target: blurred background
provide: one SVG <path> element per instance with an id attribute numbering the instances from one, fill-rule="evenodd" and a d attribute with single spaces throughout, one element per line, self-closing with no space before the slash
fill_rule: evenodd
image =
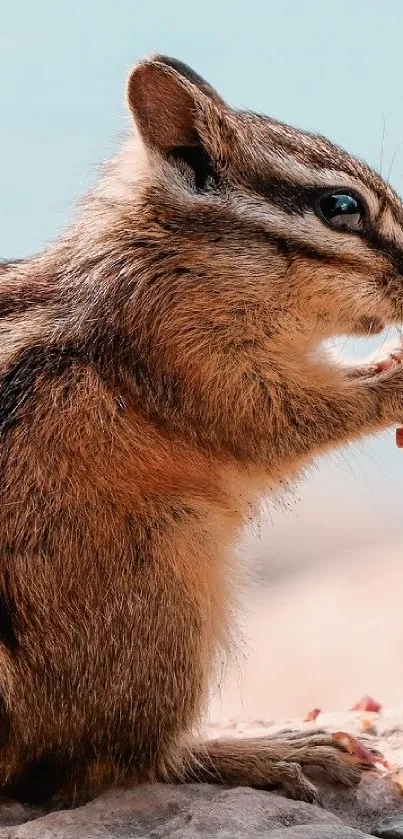
<path id="1" fill-rule="evenodd" d="M 317 0 L 248 0 L 205 0 L 201 5 L 180 0 L 144 2 L 139 0 L 59 0 L 19 0 L 1 4 L 0 58 L 0 175 L 1 197 L 0 257 L 19 257 L 43 249 L 71 219 L 75 201 L 93 184 L 98 163 L 113 154 L 128 126 L 124 102 L 124 81 L 132 62 L 150 52 L 161 52 L 183 59 L 213 83 L 231 104 L 270 114 L 283 121 L 325 134 L 374 166 L 401 192 L 403 175 L 403 4 L 398 1 L 339 0 L 333 4 Z M 247 585 L 239 625 L 242 638 L 210 707 L 213 719 L 241 716 L 253 719 L 301 715 L 314 706 L 327 710 L 347 708 L 364 693 L 374 693 L 383 703 L 398 704 L 403 700 L 403 452 L 396 450 L 393 431 L 325 459 L 282 505 L 267 503 L 265 514 L 248 535 L 242 552 L 247 570 Z M 339 341 L 337 352 L 357 358 L 380 346 L 387 335 L 372 341 Z"/>

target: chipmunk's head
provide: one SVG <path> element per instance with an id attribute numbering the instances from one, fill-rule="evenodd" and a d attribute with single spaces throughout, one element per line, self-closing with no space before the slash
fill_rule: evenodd
<path id="1" fill-rule="evenodd" d="M 251 311 L 249 322 L 256 324 L 259 311 L 268 333 L 277 326 L 311 332 L 316 327 L 321 335 L 377 333 L 388 323 L 401 323 L 403 307 L 403 207 L 397 195 L 372 169 L 322 137 L 291 128 L 270 118 L 231 109 L 203 79 L 175 59 L 156 57 L 136 65 L 128 81 L 128 100 L 148 161 L 146 216 L 148 229 L 153 231 L 161 246 L 160 277 L 165 263 L 174 283 L 181 283 L 183 308 L 210 311 L 221 307 L 221 321 Z M 242 318 L 243 331 L 249 319 Z"/>

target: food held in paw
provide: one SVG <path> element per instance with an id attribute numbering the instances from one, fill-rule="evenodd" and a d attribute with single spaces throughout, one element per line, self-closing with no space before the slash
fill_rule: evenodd
<path id="1" fill-rule="evenodd" d="M 403 448 L 403 426 L 402 428 L 398 428 L 396 431 L 396 444 L 398 448 Z"/>

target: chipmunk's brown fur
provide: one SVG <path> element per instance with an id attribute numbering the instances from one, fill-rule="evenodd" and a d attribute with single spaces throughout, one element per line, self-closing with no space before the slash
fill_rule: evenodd
<path id="1" fill-rule="evenodd" d="M 128 86 L 128 101 L 135 121 L 133 135 L 62 240 L 38 257 L 2 266 L 0 292 L 1 561 L 0 566 L 0 681 L 1 715 L 0 784 L 24 796 L 66 785 L 94 792 L 111 782 L 202 778 L 267 786 L 284 785 L 289 793 L 312 799 L 316 791 L 302 772 L 303 765 L 323 765 L 340 781 L 354 784 L 363 768 L 322 734 L 272 740 L 193 743 L 189 736 L 201 713 L 217 650 L 225 644 L 235 569 L 231 550 L 251 507 L 265 491 L 287 479 L 320 453 L 403 420 L 403 372 L 400 367 L 377 374 L 340 368 L 318 351 L 319 342 L 333 334 L 362 333 L 402 320 L 403 212 L 399 199 L 372 170 L 322 138 L 300 132 L 261 116 L 231 110 L 203 80 L 179 62 L 157 56 L 134 67 Z M 330 229 L 315 211 L 315 196 L 335 188 L 357 192 L 368 207 L 364 226 L 356 233 Z"/>

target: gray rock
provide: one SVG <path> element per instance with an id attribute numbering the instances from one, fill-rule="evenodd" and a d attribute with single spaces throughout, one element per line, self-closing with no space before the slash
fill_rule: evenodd
<path id="1" fill-rule="evenodd" d="M 403 811 L 389 816 L 377 822 L 372 828 L 372 836 L 381 837 L 381 839 L 403 839 Z"/>
<path id="2" fill-rule="evenodd" d="M 270 839 L 274 829 L 296 825 L 316 826 L 320 832 L 314 834 L 322 837 L 324 826 L 344 829 L 339 819 L 334 815 L 313 805 L 289 800 L 274 794 L 245 788 L 227 789 L 206 785 L 173 786 L 152 785 L 130 790 L 118 790 L 107 794 L 80 808 L 50 813 L 18 827 L 0 829 L 0 839 L 202 839 L 232 839 L 239 837 L 246 839 Z M 342 839 L 346 836 L 356 836 L 352 833 L 340 835 Z M 337 833 L 332 833 L 329 837 L 336 839 Z M 362 834 L 357 834 L 355 839 L 361 839 Z"/>
<path id="3" fill-rule="evenodd" d="M 9 826 L 20 825 L 24 823 L 35 819 L 46 814 L 46 810 L 42 808 L 26 805 L 17 802 L 0 796 L 0 827 Z"/>
<path id="4" fill-rule="evenodd" d="M 403 839 L 403 801 L 398 787 L 387 778 L 372 773 L 364 778 L 357 789 L 347 789 L 334 784 L 322 787 L 323 808 L 297 801 L 293 801 L 277 794 L 240 787 L 231 789 L 213 785 L 150 785 L 112 791 L 85 805 L 75 809 L 47 812 L 0 800 L 0 839 L 214 839 L 309 839 L 362 839 L 370 834 L 389 839 Z"/>
<path id="5" fill-rule="evenodd" d="M 368 833 L 373 834 L 373 825 L 392 814 L 403 811 L 403 801 L 402 794 L 398 786 L 394 784 L 392 778 L 370 773 L 363 778 L 358 788 L 354 789 L 348 789 L 335 785 L 324 786 L 321 791 L 321 800 L 324 808 L 337 815 L 344 823 Z"/>
<path id="6" fill-rule="evenodd" d="M 26 806 L 0 798 L 0 839 L 214 839 L 310 839 L 363 839 L 369 835 L 392 839 L 403 839 L 403 799 L 401 786 L 394 782 L 394 774 L 370 772 L 365 775 L 357 788 L 349 789 L 329 782 L 329 778 L 319 771 L 312 778 L 320 787 L 323 808 L 287 799 L 278 794 L 244 788 L 231 789 L 212 785 L 153 785 L 124 790 L 115 790 L 77 809 L 46 812 L 42 809 Z M 403 768 L 403 712 L 384 712 L 376 717 L 377 736 L 367 742 L 380 749 L 394 766 Z M 225 732 L 214 726 L 209 736 L 261 736 L 275 733 L 280 727 L 257 722 L 251 728 L 249 724 L 231 724 Z M 322 715 L 324 724 L 332 730 L 348 730 L 361 735 L 361 714 Z M 298 720 L 286 724 L 291 729 L 298 729 Z M 304 733 L 311 729 L 305 724 L 300 724 Z"/>
<path id="7" fill-rule="evenodd" d="M 277 829 L 266 834 L 271 839 L 371 839 L 370 835 L 346 826 L 329 826 L 302 825 L 289 828 Z"/>

